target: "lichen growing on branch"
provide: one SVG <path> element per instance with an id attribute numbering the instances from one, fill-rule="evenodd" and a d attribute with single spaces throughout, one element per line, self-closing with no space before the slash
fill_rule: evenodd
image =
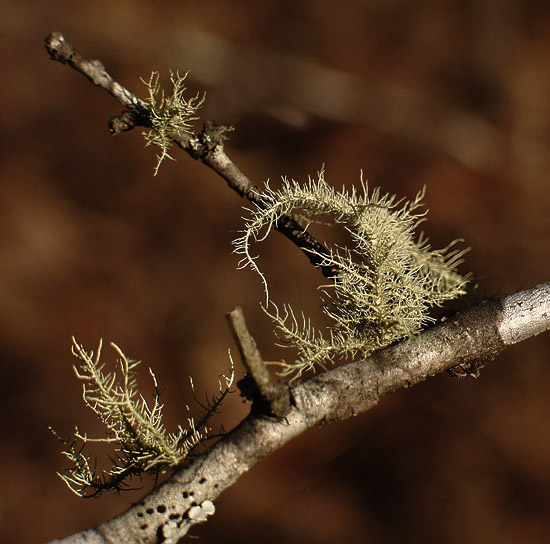
<path id="1" fill-rule="evenodd" d="M 280 373 L 293 379 L 300 376 L 303 372 L 321 367 L 338 357 L 367 356 L 375 350 L 416 333 L 430 320 L 429 308 L 464 294 L 467 280 L 456 271 L 467 249 L 455 249 L 456 240 L 441 250 L 433 250 L 422 234 L 415 240 L 414 231 L 425 219 L 426 213 L 420 211 L 425 190 L 420 191 L 412 201 L 398 200 L 395 195 L 382 194 L 378 188 L 369 193 L 368 185 L 361 179 L 361 192 L 356 189 L 337 191 L 326 183 L 323 171 L 318 178 L 302 186 L 293 180 L 283 179 L 282 189 L 267 188 L 259 195 L 262 204 L 251 210 L 241 237 L 235 240 L 236 253 L 242 254 L 241 267 L 249 266 L 260 275 L 266 292 L 267 304 L 264 309 L 274 322 L 280 345 L 297 349 L 297 358 L 291 362 L 278 362 Z M 333 320 L 333 325 L 324 333 L 314 328 L 309 318 L 302 315 L 298 318 L 292 307 L 286 303 L 281 309 L 269 299 L 267 280 L 256 263 L 257 256 L 251 253 L 251 244 L 264 240 L 282 216 L 292 216 L 305 228 L 316 222 L 345 229 L 351 242 L 349 247 L 333 244 L 323 254 L 313 251 L 320 259 L 319 265 L 337 270 L 331 284 L 321 287 L 325 300 L 322 310 Z"/>
<path id="2" fill-rule="evenodd" d="M 163 406 L 160 402 L 160 393 L 154 373 L 149 369 L 154 385 L 154 397 L 151 405 L 138 391 L 136 369 L 140 362 L 128 359 L 116 344 L 111 344 L 118 357 L 119 375 L 115 372 L 104 372 L 104 364 L 100 362 L 102 343 L 100 342 L 96 353 L 87 351 L 73 338 L 72 352 L 79 359 L 74 368 L 76 375 L 83 383 L 83 397 L 86 404 L 106 427 L 106 436 L 101 438 L 90 438 L 76 427 L 73 435 L 66 439 L 62 437 L 50 426 L 50 430 L 65 445 L 63 453 L 73 464 L 59 475 L 72 491 L 80 496 L 94 497 L 110 490 L 120 491 L 128 486 L 128 481 L 133 477 L 147 473 L 154 474 L 179 466 L 190 456 L 199 444 L 212 437 L 209 422 L 211 417 L 217 413 L 233 382 L 234 370 L 232 359 L 229 377 L 224 375 L 219 382 L 219 395 L 201 401 L 197 396 L 191 379 L 192 396 L 202 409 L 199 418 L 187 417 L 187 427 L 178 426 L 177 432 L 167 432 L 162 421 Z M 112 464 L 111 468 L 99 474 L 96 469 L 96 461 L 84 453 L 85 446 L 93 442 L 106 443 L 114 446 L 114 455 L 109 458 Z"/>
<path id="3" fill-rule="evenodd" d="M 176 160 L 168 153 L 174 137 L 185 133 L 193 134 L 191 121 L 199 119 L 197 112 L 203 105 L 205 97 L 199 97 L 199 93 L 190 99 L 185 99 L 184 94 L 187 89 L 184 83 L 187 73 L 181 77 L 179 73 L 170 71 L 170 75 L 172 86 L 172 94 L 167 97 L 160 83 L 160 76 L 158 72 L 152 72 L 148 81 L 142 80 L 147 87 L 149 96 L 146 100 L 149 109 L 151 128 L 143 133 L 146 142 L 146 146 L 155 145 L 161 149 L 161 153 L 157 157 L 157 164 L 155 168 L 155 176 L 157 175 L 160 165 L 166 158 Z"/>

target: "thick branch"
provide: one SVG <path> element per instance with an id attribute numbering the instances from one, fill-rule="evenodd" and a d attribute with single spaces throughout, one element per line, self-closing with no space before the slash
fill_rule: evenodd
<path id="1" fill-rule="evenodd" d="M 293 407 L 284 419 L 276 420 L 264 416 L 251 414 L 232 431 L 191 464 L 175 473 L 171 479 L 125 513 L 95 528 L 54 542 L 58 544 L 111 544 L 177 542 L 166 537 L 181 525 L 186 532 L 189 518 L 199 514 L 243 474 L 264 458 L 309 428 L 362 413 L 376 405 L 382 395 L 420 382 L 457 364 L 493 357 L 507 346 L 550 329 L 550 282 L 496 301 L 484 302 L 458 314 L 451 319 L 426 330 L 417 336 L 379 351 L 369 358 L 315 376 L 290 387 Z"/>

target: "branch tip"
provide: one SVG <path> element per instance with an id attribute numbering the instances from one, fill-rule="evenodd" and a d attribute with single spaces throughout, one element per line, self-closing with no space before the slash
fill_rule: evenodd
<path id="1" fill-rule="evenodd" d="M 67 43 L 62 33 L 58 32 L 51 32 L 45 39 L 45 46 L 51 59 L 63 63 L 63 64 L 69 61 L 74 53 L 73 47 L 71 44 Z"/>

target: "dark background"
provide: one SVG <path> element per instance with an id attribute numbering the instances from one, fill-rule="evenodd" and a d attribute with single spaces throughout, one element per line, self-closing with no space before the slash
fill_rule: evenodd
<path id="1" fill-rule="evenodd" d="M 250 271 L 237 271 L 231 243 L 242 223 L 241 201 L 212 171 L 175 150 L 176 162 L 166 162 L 153 180 L 154 149 L 144 147 L 139 131 L 112 138 L 107 131 L 107 118 L 122 111 L 115 101 L 71 69 L 49 61 L 41 43 L 48 32 L 59 30 L 87 57 L 100 58 L 116 79 L 144 97 L 142 78 L 159 69 L 168 80 L 168 68 L 189 71 L 189 92 L 208 91 L 202 118 L 237 125 L 226 151 L 256 183 L 286 175 L 302 182 L 326 164 L 327 180 L 336 186 L 358 183 L 361 168 L 372 186 L 410 198 L 426 183 L 429 222 L 423 227 L 437 248 L 460 236 L 473 248 L 461 270 L 474 272 L 485 294 L 509 293 L 549 280 L 550 6 L 547 1 L 310 1 L 99 1 L 85 2 L 5 0 L 0 11 L 2 51 L 0 182 L 0 533 L 5 544 L 41 542 L 95 525 L 120 512 L 152 487 L 148 480 L 138 492 L 83 501 L 70 493 L 54 473 L 65 465 L 57 444 L 37 418 L 68 434 L 75 423 L 96 436 L 102 430 L 82 404 L 80 387 L 71 370 L 70 335 L 92 348 L 100 338 L 118 343 L 129 356 L 145 361 L 141 375 L 146 390 L 149 384 L 147 366 L 153 366 L 163 386 L 168 427 L 185 418 L 189 394 L 187 375 L 194 376 L 199 391 L 216 391 L 218 375 L 228 369 L 227 349 L 234 346 L 223 315 L 239 303 L 266 358 L 280 356 L 272 346 L 271 325 L 258 308 L 263 290 Z M 445 374 L 386 398 L 368 414 L 304 434 L 258 466 L 219 499 L 215 518 L 192 531 L 204 542 L 321 543 L 337 542 L 402 543 L 547 543 L 550 532 L 550 435 L 549 334 L 507 350 L 475 380 L 453 380 Z M 273 235 L 262 255 L 274 299 L 318 315 L 316 287 L 323 279 L 287 241 Z M 229 429 L 249 410 L 235 394 L 226 403 L 222 420 Z"/>

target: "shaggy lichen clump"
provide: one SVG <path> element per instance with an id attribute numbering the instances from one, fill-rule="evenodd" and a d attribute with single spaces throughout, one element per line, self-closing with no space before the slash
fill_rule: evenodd
<path id="1" fill-rule="evenodd" d="M 154 386 L 154 396 L 152 404 L 147 402 L 138 389 L 136 369 L 140 362 L 128 359 L 117 345 L 111 344 L 118 356 L 119 374 L 115 372 L 104 372 L 104 365 L 101 361 L 101 341 L 96 352 L 88 352 L 73 338 L 73 353 L 79 361 L 74 367 L 76 376 L 83 382 L 83 398 L 86 406 L 92 410 L 106 427 L 106 436 L 99 438 L 91 438 L 76 427 L 73 435 L 64 440 L 50 425 L 50 430 L 64 445 L 64 454 L 73 464 L 59 475 L 72 491 L 80 496 L 94 497 L 111 490 L 119 491 L 125 488 L 132 477 L 161 472 L 181 465 L 187 457 L 191 455 L 199 444 L 212 437 L 209 424 L 211 417 L 217 413 L 233 382 L 234 370 L 232 362 L 229 376 L 222 376 L 223 384 L 219 381 L 219 395 L 200 401 L 197 396 L 191 379 L 192 397 L 200 407 L 201 413 L 198 418 L 188 417 L 186 427 L 179 426 L 176 432 L 170 433 L 166 430 L 162 421 L 163 406 L 160 402 L 160 392 L 154 372 L 150 371 Z M 85 446 L 93 442 L 107 443 L 114 447 L 114 455 L 109 457 L 112 464 L 110 468 L 99 473 L 96 468 L 96 461 L 84 453 Z"/>
<path id="2" fill-rule="evenodd" d="M 177 72 L 170 72 L 172 87 L 172 95 L 166 95 L 160 84 L 160 74 L 153 71 L 148 81 L 143 81 L 147 87 L 149 96 L 146 101 L 149 107 L 149 119 L 152 127 L 143 133 L 147 146 L 154 145 L 161 149 L 161 153 L 157 157 L 157 164 L 155 168 L 155 176 L 157 175 L 160 165 L 166 158 L 176 160 L 168 153 L 174 137 L 184 134 L 193 134 L 191 122 L 200 118 L 196 114 L 203 104 L 205 99 L 197 95 L 189 99 L 184 98 L 184 94 L 187 89 L 184 83 L 187 74 L 182 76 Z"/>
<path id="3" fill-rule="evenodd" d="M 453 249 L 456 241 L 441 250 L 433 250 L 422 235 L 415 239 L 414 230 L 425 218 L 426 212 L 420 212 L 424 190 L 420 191 L 412 201 L 397 200 L 396 195 L 382 194 L 378 188 L 369 193 L 368 186 L 361 179 L 362 195 L 355 189 L 337 191 L 327 184 L 321 171 L 317 180 L 310 179 L 306 186 L 284 179 L 282 189 L 274 190 L 267 186 L 260 196 L 262 204 L 252 211 L 241 237 L 235 241 L 236 252 L 242 254 L 241 267 L 249 266 L 261 276 L 269 302 L 267 282 L 251 251 L 252 243 L 263 241 L 282 216 L 292 216 L 306 228 L 316 222 L 343 227 L 351 239 L 350 247 L 331 245 L 324 254 L 315 252 L 321 259 L 320 266 L 333 268 L 336 272 L 331 284 L 321 287 L 327 298 L 322 308 L 334 323 L 324 334 L 313 327 L 309 319 L 302 315 L 299 320 L 290 305 L 286 304 L 281 309 L 271 301 L 264 309 L 274 322 L 282 346 L 296 348 L 298 357 L 292 362 L 278 362 L 281 374 L 295 378 L 305 371 L 324 365 L 338 356 L 367 356 L 375 350 L 416 333 L 430 320 L 428 313 L 430 307 L 440 305 L 465 293 L 466 278 L 460 275 L 456 269 L 467 249 Z"/>

